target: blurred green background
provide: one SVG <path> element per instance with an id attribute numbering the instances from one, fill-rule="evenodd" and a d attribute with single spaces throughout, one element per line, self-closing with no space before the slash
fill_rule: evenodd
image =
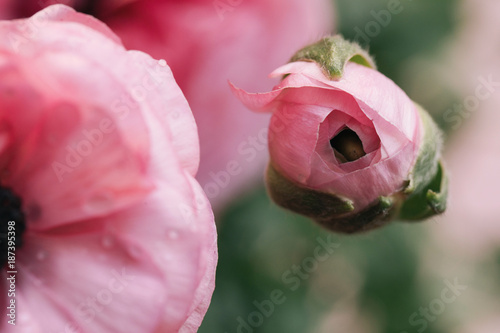
<path id="1" fill-rule="evenodd" d="M 306 219 L 283 210 L 271 203 L 262 184 L 246 196 L 237 200 L 226 210 L 218 213 L 219 259 L 216 288 L 210 308 L 199 331 L 203 333 L 224 332 L 276 332 L 299 333 L 307 332 L 388 333 L 454 333 L 470 317 L 483 310 L 479 305 L 487 307 L 488 301 L 478 305 L 475 300 L 485 294 L 498 299 L 500 289 L 495 281 L 500 281 L 500 251 L 479 260 L 468 260 L 454 255 L 453 250 L 439 245 L 431 236 L 440 220 L 431 220 L 414 224 L 395 222 L 380 230 L 357 236 L 342 236 L 331 234 Z M 443 47 L 452 39 L 461 23 L 457 0 L 401 0 L 402 12 L 391 16 L 391 21 L 367 41 L 357 35 L 359 30 L 364 31 L 375 18 L 374 14 L 387 9 L 389 1 L 369 0 L 340 0 L 335 3 L 337 10 L 337 31 L 349 39 L 357 39 L 367 47 L 376 60 L 379 70 L 397 83 L 414 99 L 430 111 L 443 128 L 447 129 L 440 115 L 459 97 L 433 71 L 442 61 Z M 317 259 L 317 247 L 326 242 L 331 242 L 330 253 L 321 248 L 322 261 Z M 456 296 L 452 301 L 443 300 L 443 292 L 448 289 L 445 295 Z"/>

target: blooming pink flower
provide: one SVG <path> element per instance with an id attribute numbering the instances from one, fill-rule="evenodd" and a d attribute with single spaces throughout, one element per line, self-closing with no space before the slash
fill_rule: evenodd
<path id="1" fill-rule="evenodd" d="M 271 164 L 276 170 L 294 182 L 308 188 L 345 197 L 353 201 L 354 211 L 359 211 L 376 201 L 378 197 L 390 195 L 402 190 L 406 186 L 409 175 L 418 155 L 422 136 L 422 124 L 415 105 L 400 88 L 389 79 L 373 69 L 354 63 L 347 63 L 343 76 L 338 81 L 330 80 L 316 63 L 299 61 L 290 63 L 275 70 L 271 75 L 275 77 L 290 74 L 270 92 L 261 94 L 250 94 L 238 89 L 233 89 L 241 101 L 252 110 L 263 112 L 273 112 L 269 133 Z M 346 152 L 340 151 L 335 140 L 349 137 L 360 144 Z"/>
<path id="2" fill-rule="evenodd" d="M 232 86 L 235 95 L 251 109 L 262 112 L 271 111 L 273 115 L 269 129 L 269 143 L 271 159 L 267 172 L 267 182 L 270 196 L 280 206 L 310 217 L 330 230 L 347 233 L 362 232 L 381 226 L 396 217 L 405 220 L 421 220 L 433 215 L 442 213 L 446 208 L 447 190 L 447 177 L 440 162 L 441 134 L 433 120 L 422 108 L 415 104 L 390 80 L 375 70 L 373 59 L 358 44 L 349 42 L 338 35 L 326 37 L 297 51 L 292 57 L 290 63 L 275 70 L 270 77 L 281 76 L 283 81 L 269 93 L 250 94 Z"/>
<path id="3" fill-rule="evenodd" d="M 159 0 L 110 1 L 60 0 L 72 4 L 79 10 L 85 10 L 105 22 L 120 37 L 127 48 L 145 51 L 154 57 L 166 59 L 192 108 L 199 130 L 201 149 L 201 163 L 197 178 L 213 203 L 219 207 L 243 189 L 262 177 L 262 170 L 268 157 L 266 133 L 269 119 L 266 115 L 244 112 L 243 107 L 227 89 L 227 78 L 256 91 L 271 88 L 261 78 L 288 59 L 295 50 L 331 31 L 334 23 L 331 0 L 256 0 L 248 1 L 204 0 L 165 1 Z M 12 2 L 11 7 L 16 7 L 16 15 L 24 15 L 32 8 L 56 0 L 24 0 L 22 7 L 17 0 L 3 0 Z"/>
<path id="4" fill-rule="evenodd" d="M 0 326 L 2 332 L 195 332 L 209 304 L 213 289 L 216 260 L 216 235 L 211 208 L 200 186 L 193 178 L 197 170 L 199 154 L 195 122 L 187 103 L 164 60 L 156 61 L 140 51 L 126 51 L 117 37 L 101 22 L 61 5 L 46 8 L 29 19 L 0 22 L 0 132 L 1 174 L 1 227 L 7 232 L 8 221 L 14 220 L 18 247 L 15 251 L 15 263 L 3 267 L 0 274 L 2 319 Z M 8 323 L 13 310 L 7 308 L 15 300 L 15 326 Z M 18 271 L 14 279 L 7 280 L 13 267 Z M 21 199 L 21 208 L 16 206 L 16 199 Z M 23 220 L 27 231 L 21 233 Z M 15 297 L 10 291 L 15 285 Z"/>

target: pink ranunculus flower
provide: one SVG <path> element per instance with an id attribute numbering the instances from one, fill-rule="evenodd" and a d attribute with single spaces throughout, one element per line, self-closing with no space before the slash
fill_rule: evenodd
<path id="1" fill-rule="evenodd" d="M 408 188 L 411 175 L 423 148 L 425 127 L 417 105 L 392 81 L 374 69 L 352 62 L 347 62 L 339 78 L 328 77 L 320 64 L 313 61 L 294 61 L 275 70 L 270 77 L 286 76 L 270 93 L 252 94 L 233 87 L 235 94 L 249 108 L 256 111 L 273 113 L 269 130 L 269 147 L 271 159 L 268 174 L 268 181 L 273 199 L 283 206 L 320 219 L 330 218 L 324 209 L 332 209 L 330 203 L 318 208 L 313 207 L 323 205 L 317 201 L 328 199 L 315 197 L 310 191 L 334 196 L 343 202 L 345 211 L 331 212 L 337 214 L 348 213 L 352 216 L 377 203 L 381 197 L 393 196 Z M 324 53 L 326 43 L 347 43 L 337 36 L 312 45 Z M 294 184 L 310 192 L 301 194 L 302 198 L 298 199 L 296 189 L 289 189 Z M 357 226 L 350 225 L 346 231 L 351 232 L 366 228 L 365 224 Z M 433 150 L 429 164 L 435 164 L 438 154 Z M 274 178 L 282 176 L 293 184 L 283 183 L 283 179 L 278 181 Z M 276 194 L 276 187 L 280 187 L 281 194 Z M 286 199 L 278 197 L 282 194 L 286 195 Z M 429 167 L 435 171 L 437 167 Z"/>
<path id="2" fill-rule="evenodd" d="M 334 20 L 331 0 L 230 0 L 193 0 L 175 1 L 155 0 L 101 1 L 79 0 L 24 0 L 21 7 L 18 0 L 2 0 L 11 2 L 11 11 L 16 16 L 25 15 L 42 5 L 58 1 L 73 5 L 78 10 L 83 10 L 104 21 L 120 37 L 127 48 L 140 50 L 150 54 L 154 57 L 166 59 L 192 108 L 199 130 L 201 150 L 201 163 L 197 177 L 212 203 L 220 208 L 242 190 L 259 180 L 268 155 L 266 133 L 269 120 L 267 115 L 244 112 L 244 108 L 227 89 L 227 78 L 254 91 L 269 89 L 270 85 L 260 79 L 288 59 L 295 50 L 333 31 Z"/>
<path id="3" fill-rule="evenodd" d="M 1 332 L 195 332 L 207 309 L 213 291 L 216 260 L 216 233 L 211 208 L 200 186 L 194 179 L 199 159 L 196 126 L 188 104 L 164 60 L 157 61 L 140 51 L 127 51 L 109 28 L 99 21 L 63 5 L 54 5 L 27 19 L 0 22 L 0 87 L 1 219 L 2 237 L 1 301 Z M 5 234 L 14 228 L 16 239 L 6 243 Z M 15 255 L 4 256 L 7 246 L 16 246 Z"/>

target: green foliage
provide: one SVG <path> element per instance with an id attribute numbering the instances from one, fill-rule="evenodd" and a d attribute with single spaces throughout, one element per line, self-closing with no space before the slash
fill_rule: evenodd
<path id="1" fill-rule="evenodd" d="M 415 55 L 430 54 L 434 53 L 454 30 L 456 24 L 455 11 L 458 1 L 454 0 L 400 0 L 401 13 L 391 15 L 389 23 L 385 25 L 378 22 L 372 12 L 378 13 L 382 10 L 388 10 L 388 6 L 391 0 L 337 0 L 336 4 L 339 21 L 338 30 L 347 40 L 359 41 L 361 45 L 369 48 L 370 55 L 374 55 L 379 71 L 392 78 L 396 83 L 404 88 L 405 83 L 401 74 L 401 70 L 407 60 Z M 356 27 L 366 34 L 366 30 L 370 28 L 369 22 L 375 21 L 380 27 L 380 31 L 372 37 L 367 34 L 368 40 L 359 36 Z"/>
<path id="2" fill-rule="evenodd" d="M 270 299 L 271 292 L 277 289 L 283 291 L 287 301 L 275 306 L 273 313 L 253 332 L 273 333 L 277 332 L 302 333 L 312 331 L 333 306 L 341 304 L 355 296 L 360 308 L 368 313 L 379 313 L 383 319 L 378 325 L 387 332 L 396 332 L 396 327 L 401 330 L 408 329 L 408 316 L 417 309 L 420 301 L 416 284 L 417 260 L 417 247 L 422 236 L 421 227 L 395 223 L 381 230 L 358 236 L 336 236 L 312 223 L 307 219 L 284 210 L 271 203 L 263 188 L 243 199 L 229 209 L 219 221 L 219 260 L 216 288 L 211 306 L 199 331 L 203 333 L 220 332 L 236 332 L 238 325 L 238 316 L 246 320 L 249 314 L 257 310 L 253 303 Z M 284 273 L 302 265 L 307 258 L 313 258 L 319 240 L 331 237 L 339 244 L 333 253 L 323 262 L 318 262 L 317 268 L 308 273 L 308 279 L 301 279 L 296 290 L 289 280 L 283 278 Z M 346 288 L 360 277 L 359 285 Z"/>

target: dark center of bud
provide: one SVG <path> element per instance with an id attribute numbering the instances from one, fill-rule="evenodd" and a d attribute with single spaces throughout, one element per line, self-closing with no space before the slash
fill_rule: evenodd
<path id="1" fill-rule="evenodd" d="M 340 163 L 344 163 L 354 161 L 366 155 L 361 141 L 359 137 L 355 132 L 347 127 L 340 132 L 330 140 L 330 144 L 334 151 L 335 156 Z"/>
<path id="2" fill-rule="evenodd" d="M 21 237 L 26 228 L 24 215 L 21 208 L 21 199 L 13 193 L 11 189 L 0 186 L 0 268 L 3 268 L 8 261 L 12 261 L 9 258 L 9 252 L 12 253 L 14 248 L 19 248 L 22 244 L 22 239 Z"/>

